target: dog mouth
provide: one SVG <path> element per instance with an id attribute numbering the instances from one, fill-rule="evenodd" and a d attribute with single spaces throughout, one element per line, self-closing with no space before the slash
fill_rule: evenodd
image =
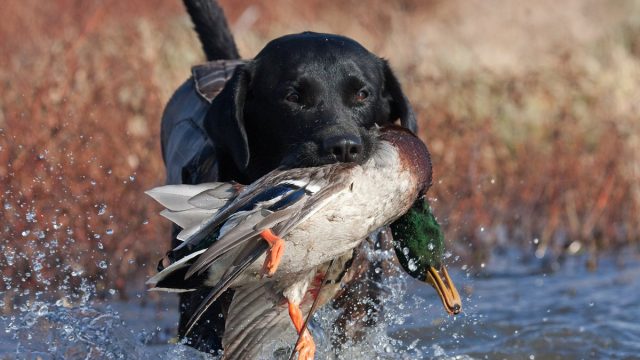
<path id="1" fill-rule="evenodd" d="M 313 142 L 306 142 L 291 145 L 280 163 L 279 168 L 286 169 L 298 168 L 313 167 L 334 163 L 337 161 L 319 156 L 319 145 Z"/>
<path id="2" fill-rule="evenodd" d="M 372 133 L 365 136 L 351 136 L 333 137 L 316 141 L 310 141 L 294 144 L 290 146 L 283 157 L 279 167 L 285 169 L 296 168 L 313 167 L 337 163 L 356 163 L 361 164 L 370 159 L 376 138 Z"/>

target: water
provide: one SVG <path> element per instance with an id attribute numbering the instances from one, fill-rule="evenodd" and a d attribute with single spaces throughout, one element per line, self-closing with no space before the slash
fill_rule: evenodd
<path id="1" fill-rule="evenodd" d="M 549 275 L 539 271 L 540 264 L 522 265 L 517 256 L 508 255 L 485 266 L 479 276 L 470 276 L 470 272 L 454 271 L 453 278 L 463 297 L 464 313 L 456 317 L 445 316 L 443 308 L 431 287 L 406 277 L 392 277 L 385 284 L 386 293 L 380 325 L 368 330 L 366 339 L 361 343 L 347 345 L 341 356 L 348 359 L 411 359 L 420 358 L 443 359 L 629 359 L 640 358 L 640 262 L 627 258 L 622 266 L 615 258 L 603 259 L 596 273 L 587 272 L 582 258 L 572 258 Z M 161 301 L 147 301 L 145 306 L 140 304 L 140 298 L 127 302 L 110 301 L 106 302 L 89 301 L 83 306 L 70 307 L 63 302 L 38 302 L 23 306 L 11 314 L 0 318 L 0 359 L 190 359 L 208 357 L 182 345 L 169 343 L 173 337 L 177 320 L 175 297 L 166 294 Z M 316 325 L 313 329 L 319 350 L 317 358 L 328 358 L 329 333 L 323 330 L 336 316 L 335 310 L 325 309 L 316 316 Z"/>
<path id="2" fill-rule="evenodd" d="M 591 273 L 586 270 L 583 262 L 571 261 L 555 273 L 549 275 L 525 271 L 487 271 L 484 277 L 474 278 L 454 277 L 455 282 L 467 287 L 465 314 L 461 318 L 440 320 L 435 311 L 425 312 L 420 308 L 412 307 L 408 322 L 400 326 L 391 326 L 391 337 L 406 339 L 419 338 L 418 347 L 432 350 L 426 353 L 427 357 L 440 359 L 453 358 L 498 359 L 623 359 L 640 358 L 640 264 L 633 262 L 619 268 L 613 258 L 602 261 L 597 272 Z M 429 296 L 430 289 L 413 286 L 406 296 Z"/>
<path id="3" fill-rule="evenodd" d="M 0 359 L 164 359 L 204 359 L 208 356 L 184 345 L 170 344 L 176 324 L 176 316 L 177 301 L 150 303 L 143 306 L 139 301 L 106 303 L 94 302 L 89 305 L 73 307 L 60 300 L 55 303 L 36 302 L 28 306 L 23 306 L 16 314 L 0 317 L 0 327 L 5 329 L 0 335 Z"/>

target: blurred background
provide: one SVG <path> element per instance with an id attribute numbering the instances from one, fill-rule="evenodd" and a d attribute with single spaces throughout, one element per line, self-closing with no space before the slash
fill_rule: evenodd
<path id="1" fill-rule="evenodd" d="M 429 194 L 436 214 L 444 226 L 453 265 L 478 273 L 498 256 L 517 247 L 521 261 L 540 259 L 553 270 L 569 255 L 580 255 L 576 265 L 595 269 L 602 255 L 636 252 L 640 236 L 640 1 L 611 2 L 583 0 L 520 2 L 505 0 L 433 0 L 363 1 L 221 0 L 243 58 L 252 58 L 271 38 L 306 30 L 337 33 L 352 37 L 376 54 L 389 60 L 418 114 L 421 138 L 429 145 L 434 165 L 434 184 Z M 0 309 L 9 309 L 19 288 L 29 297 L 61 291 L 81 298 L 84 284 L 90 283 L 99 296 L 113 294 L 126 299 L 129 286 L 143 288 L 142 281 L 155 271 L 156 260 L 169 248 L 169 223 L 156 215 L 160 209 L 142 192 L 164 182 L 164 172 L 159 143 L 160 113 L 174 90 L 190 76 L 190 67 L 204 61 L 203 52 L 181 1 L 26 0 L 4 2 L 0 24 L 0 289 Z"/>

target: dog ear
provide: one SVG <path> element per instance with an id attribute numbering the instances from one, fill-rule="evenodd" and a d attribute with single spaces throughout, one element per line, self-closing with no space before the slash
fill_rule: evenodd
<path id="1" fill-rule="evenodd" d="M 228 151 L 236 165 L 240 170 L 244 170 L 248 166 L 250 155 L 243 114 L 246 95 L 251 77 L 249 64 L 236 67 L 233 75 L 225 85 L 221 92 L 214 98 L 209 109 L 204 126 L 215 145 Z"/>
<path id="2" fill-rule="evenodd" d="M 415 133 L 417 130 L 417 123 L 413 109 L 407 97 L 405 96 L 397 79 L 393 73 L 387 61 L 383 61 L 385 85 L 385 91 L 389 97 L 390 113 L 390 121 L 392 122 L 399 118 L 402 126 Z"/>

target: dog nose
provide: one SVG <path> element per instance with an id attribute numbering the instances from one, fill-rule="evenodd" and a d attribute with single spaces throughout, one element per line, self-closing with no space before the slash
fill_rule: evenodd
<path id="1" fill-rule="evenodd" d="M 323 144 L 324 150 L 327 153 L 335 156 L 336 160 L 340 162 L 353 162 L 357 160 L 362 152 L 363 146 L 359 137 L 355 136 L 338 136 L 326 139 Z"/>

